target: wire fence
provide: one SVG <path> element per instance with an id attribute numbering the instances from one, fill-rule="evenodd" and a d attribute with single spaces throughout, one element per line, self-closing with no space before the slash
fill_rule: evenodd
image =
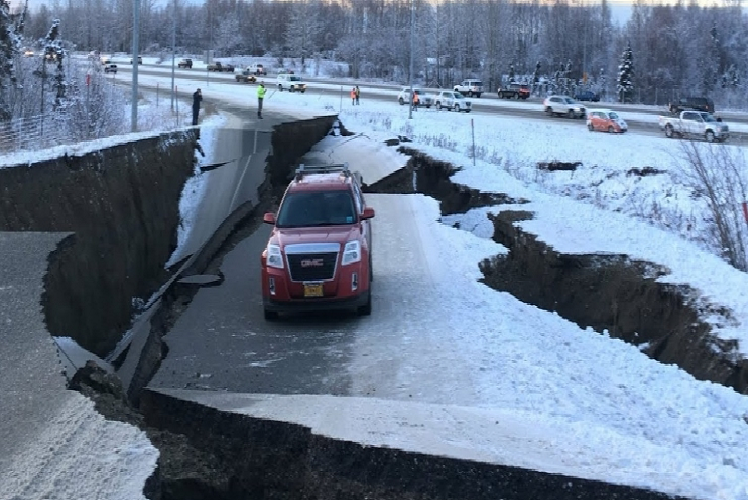
<path id="1" fill-rule="evenodd" d="M 70 132 L 69 128 L 60 123 L 62 117 L 38 115 L 24 118 L 18 118 L 0 123 L 0 152 L 6 153 L 20 151 L 38 150 L 60 145 L 72 144 L 78 141 Z"/>
<path id="2" fill-rule="evenodd" d="M 130 129 L 129 119 L 112 126 L 100 128 L 74 113 L 67 113 L 62 109 L 53 113 L 13 119 L 0 122 L 0 155 L 18 152 L 37 151 L 57 146 L 70 145 L 85 141 L 129 133 Z M 170 130 L 190 126 L 189 108 L 178 101 L 174 109 L 170 110 L 168 106 L 157 106 L 152 110 L 139 114 L 138 121 L 138 130 L 142 132 L 153 130 Z"/>

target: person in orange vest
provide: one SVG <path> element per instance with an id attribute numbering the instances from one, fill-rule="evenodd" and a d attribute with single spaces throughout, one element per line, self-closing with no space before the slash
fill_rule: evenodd
<path id="1" fill-rule="evenodd" d="M 420 101 L 418 94 L 414 91 L 413 94 L 413 110 L 416 111 L 417 111 Z"/>
<path id="2" fill-rule="evenodd" d="M 352 105 L 355 105 L 356 95 L 356 91 L 355 86 L 353 89 L 352 87 L 350 94 L 352 101 Z"/>

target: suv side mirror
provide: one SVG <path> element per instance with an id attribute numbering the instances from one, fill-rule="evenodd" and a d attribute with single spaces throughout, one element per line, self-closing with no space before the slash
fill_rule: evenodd
<path id="1" fill-rule="evenodd" d="M 366 207 L 363 212 L 361 219 L 363 220 L 367 220 L 372 218 L 375 216 L 375 212 L 373 208 L 369 207 Z"/>
<path id="2" fill-rule="evenodd" d="M 265 213 L 263 217 L 263 222 L 267 224 L 271 224 L 274 225 L 276 221 L 275 215 L 272 213 Z"/>

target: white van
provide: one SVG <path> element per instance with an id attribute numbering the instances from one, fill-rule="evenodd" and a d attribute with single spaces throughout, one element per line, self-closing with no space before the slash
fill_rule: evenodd
<path id="1" fill-rule="evenodd" d="M 282 92 L 285 89 L 291 92 L 299 92 L 304 93 L 306 89 L 307 85 L 301 78 L 302 77 L 292 74 L 282 73 L 277 75 L 277 82 L 278 90 Z"/>

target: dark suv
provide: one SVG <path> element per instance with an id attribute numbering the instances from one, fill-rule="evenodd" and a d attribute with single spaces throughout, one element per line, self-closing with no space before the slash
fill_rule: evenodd
<path id="1" fill-rule="evenodd" d="M 709 98 L 705 97 L 686 97 L 678 100 L 677 102 L 669 104 L 669 111 L 673 114 L 677 114 L 685 110 L 696 110 L 710 113 L 714 113 L 715 109 L 713 101 Z"/>
<path id="2" fill-rule="evenodd" d="M 498 97 L 512 99 L 510 98 L 521 99 L 527 99 L 530 95 L 530 90 L 528 85 L 516 83 L 510 83 L 505 86 L 498 89 Z"/>

